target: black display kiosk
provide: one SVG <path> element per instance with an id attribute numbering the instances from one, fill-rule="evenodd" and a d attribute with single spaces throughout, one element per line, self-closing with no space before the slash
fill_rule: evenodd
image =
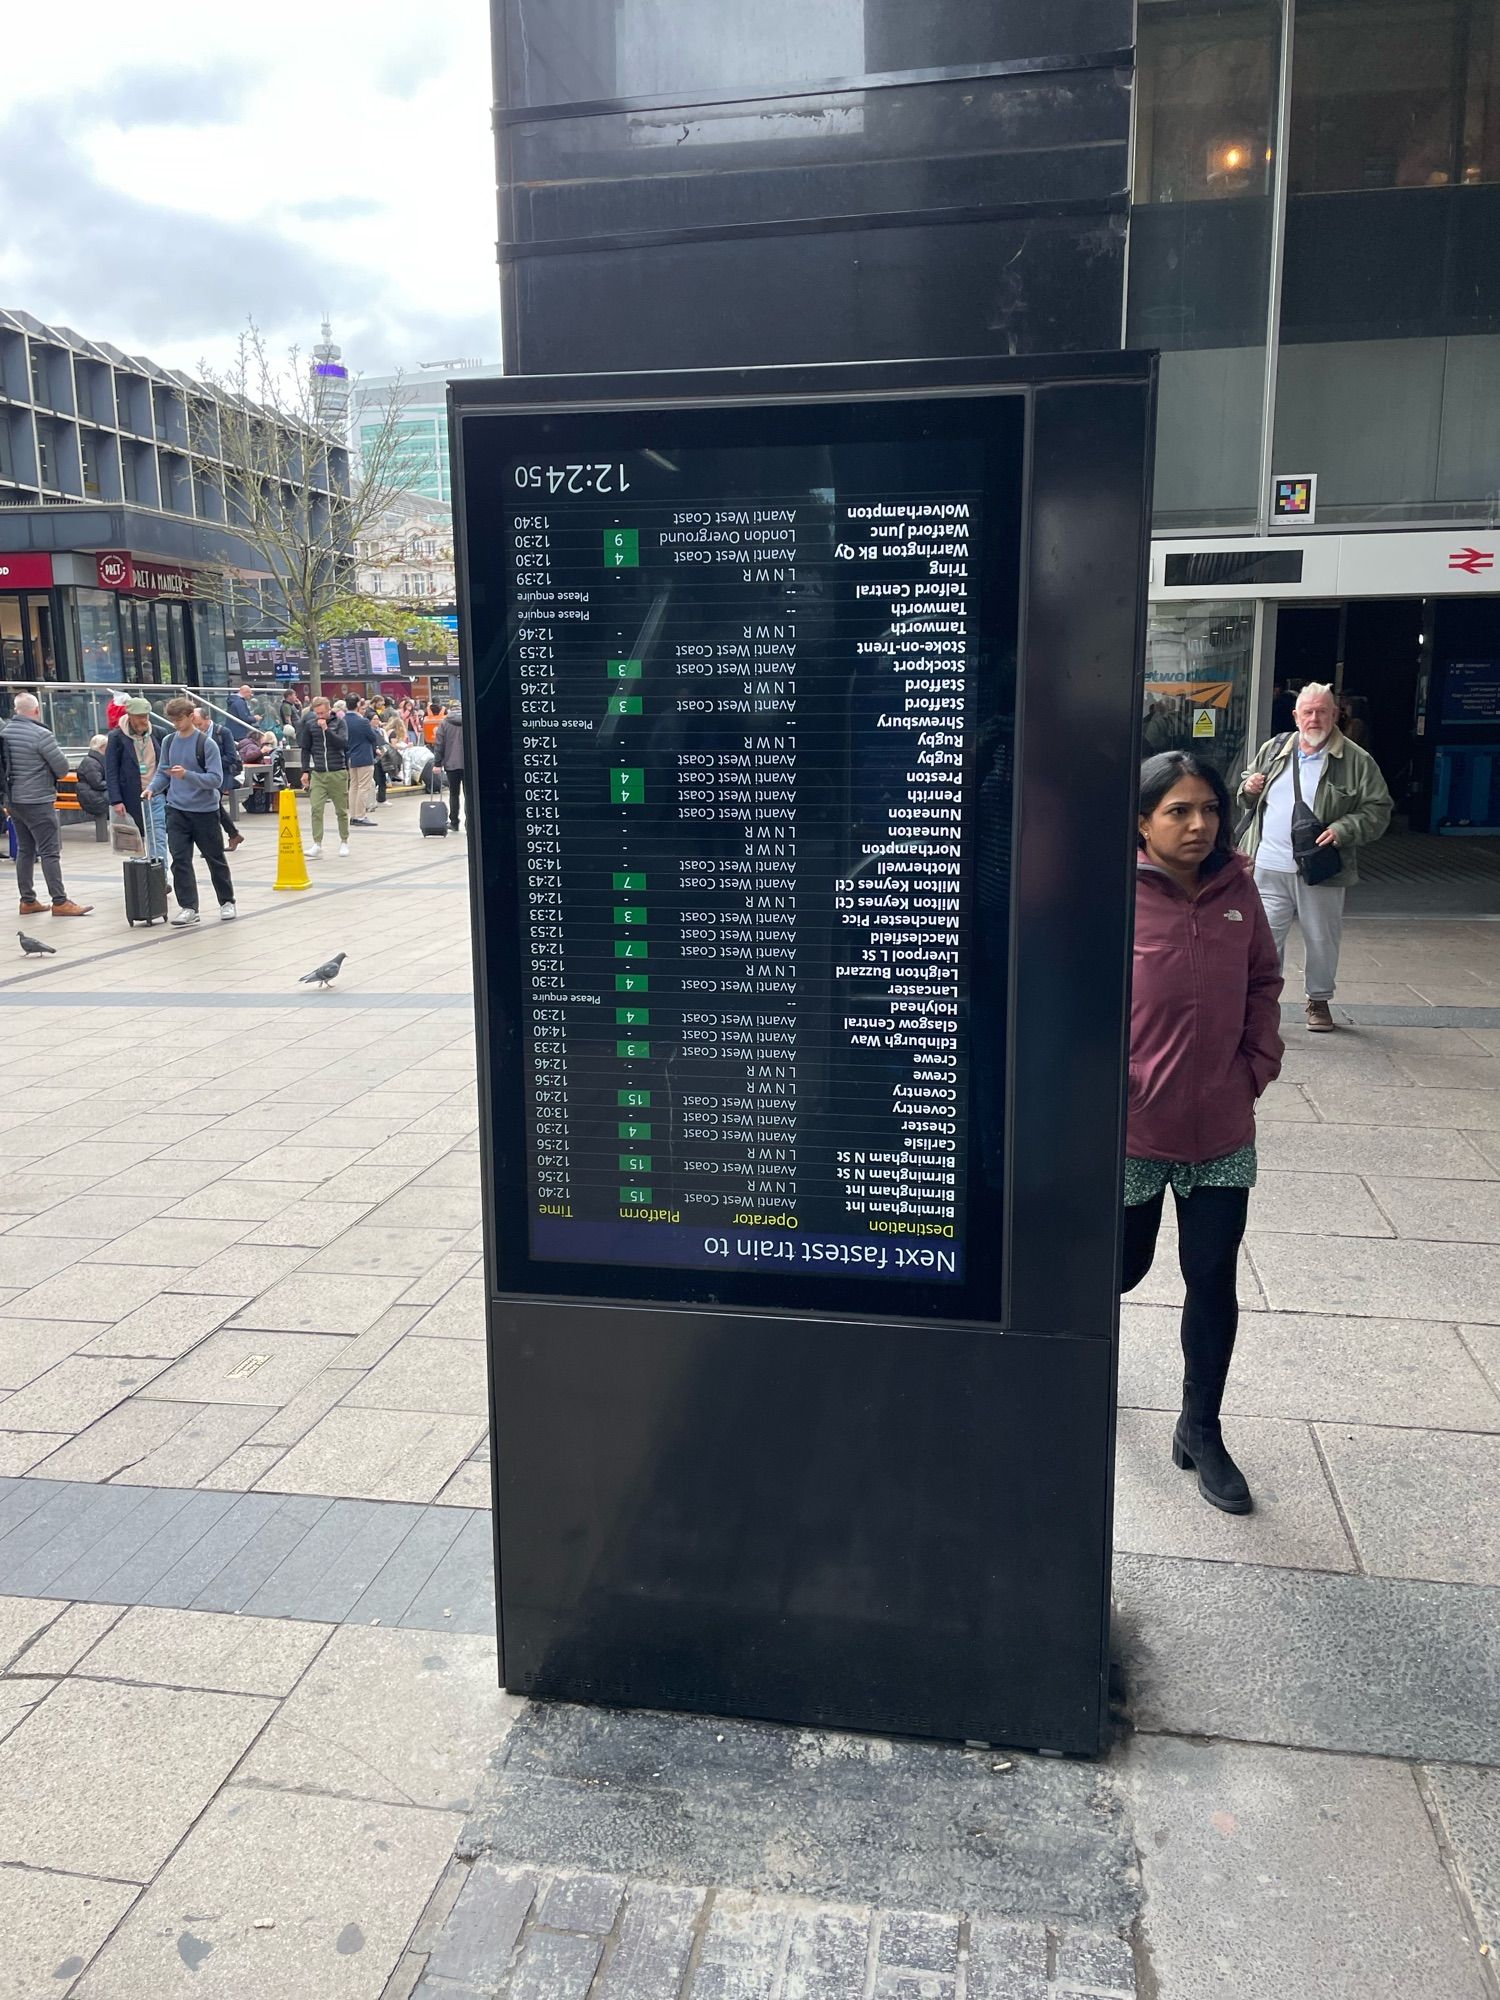
<path id="1" fill-rule="evenodd" d="M 1119 355 L 1010 363 L 958 361 L 459 382 L 451 390 L 474 792 L 474 892 L 501 1667 L 512 1692 L 1094 1753 L 1106 1728 L 1120 1169 L 1153 361 Z"/>

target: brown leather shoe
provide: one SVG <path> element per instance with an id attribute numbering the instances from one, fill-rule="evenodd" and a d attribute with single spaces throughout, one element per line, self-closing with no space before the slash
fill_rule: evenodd
<path id="1" fill-rule="evenodd" d="M 38 901 L 33 897 L 21 899 L 19 906 L 19 913 L 23 916 L 45 914 L 47 906 Z"/>
<path id="2" fill-rule="evenodd" d="M 65 900 L 52 903 L 51 914 L 55 917 L 59 916 L 68 917 L 78 917 L 91 913 L 92 906 L 82 906 L 71 900 Z"/>
<path id="3" fill-rule="evenodd" d="M 1309 1032 L 1333 1032 L 1336 1026 L 1328 1003 L 1323 1000 L 1309 999 L 1306 1004 L 1306 1019 Z"/>

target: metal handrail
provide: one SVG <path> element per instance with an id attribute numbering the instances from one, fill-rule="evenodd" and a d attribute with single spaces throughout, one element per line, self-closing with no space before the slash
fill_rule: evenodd
<path id="1" fill-rule="evenodd" d="M 43 722 L 53 731 L 65 752 L 76 759 L 86 752 L 93 736 L 108 732 L 107 709 L 116 692 L 147 699 L 166 729 L 165 704 L 176 696 L 186 695 L 237 732 L 244 726 L 208 690 L 184 685 L 142 685 L 122 683 L 9 681 L 0 681 L 0 722 L 12 715 L 15 695 L 25 692 L 36 695 L 41 705 Z M 266 690 L 262 699 L 275 704 L 262 717 L 262 727 L 280 733 L 280 691 Z"/>

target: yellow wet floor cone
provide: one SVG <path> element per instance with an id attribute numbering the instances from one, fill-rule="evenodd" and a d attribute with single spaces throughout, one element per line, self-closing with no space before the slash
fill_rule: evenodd
<path id="1" fill-rule="evenodd" d="M 279 818 L 278 866 L 274 890 L 302 890 L 311 887 L 311 879 L 306 864 L 300 829 L 296 791 L 289 786 L 280 792 L 278 810 Z"/>

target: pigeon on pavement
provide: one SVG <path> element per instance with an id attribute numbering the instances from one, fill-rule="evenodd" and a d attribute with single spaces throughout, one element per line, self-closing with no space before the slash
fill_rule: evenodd
<path id="1" fill-rule="evenodd" d="M 17 935 L 24 955 L 56 955 L 56 948 L 46 944 L 30 936 L 23 931 L 18 931 Z"/>
<path id="2" fill-rule="evenodd" d="M 347 954 L 341 952 L 333 958 L 301 977 L 298 983 L 313 983 L 324 989 L 329 987 L 338 974 Z"/>

